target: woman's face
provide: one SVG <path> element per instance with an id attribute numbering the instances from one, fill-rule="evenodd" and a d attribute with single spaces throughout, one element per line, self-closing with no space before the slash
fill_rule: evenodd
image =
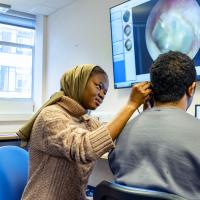
<path id="1" fill-rule="evenodd" d="M 88 80 L 87 84 L 82 97 L 82 104 L 85 109 L 94 110 L 102 103 L 105 96 L 107 92 L 109 84 L 108 78 L 105 74 L 101 73 L 93 73 Z"/>

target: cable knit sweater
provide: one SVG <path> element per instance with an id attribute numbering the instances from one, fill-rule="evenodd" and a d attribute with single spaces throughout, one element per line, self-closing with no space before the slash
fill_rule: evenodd
<path id="1" fill-rule="evenodd" d="M 59 103 L 44 108 L 37 118 L 34 124 L 31 135 L 29 152 L 30 154 L 30 164 L 29 179 L 24 191 L 22 198 L 22 200 L 86 200 L 85 191 L 89 176 L 94 166 L 96 160 L 102 155 L 114 146 L 108 130 L 106 126 L 100 126 L 99 122 L 85 114 L 86 110 L 76 102 L 68 97 L 63 97 Z"/>

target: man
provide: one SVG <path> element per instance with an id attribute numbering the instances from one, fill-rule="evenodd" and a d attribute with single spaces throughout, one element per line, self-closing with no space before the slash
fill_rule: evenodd
<path id="1" fill-rule="evenodd" d="M 159 56 L 152 65 L 150 75 L 152 84 L 154 103 L 154 107 L 145 111 L 128 123 L 119 137 L 116 142 L 116 148 L 109 154 L 109 161 L 111 169 L 116 178 L 117 182 L 123 184 L 136 187 L 148 189 L 154 189 L 171 193 L 177 194 L 188 199 L 200 199 L 200 122 L 194 117 L 186 113 L 187 108 L 190 106 L 195 90 L 196 85 L 195 81 L 196 75 L 195 67 L 191 59 L 183 53 L 171 51 Z"/>

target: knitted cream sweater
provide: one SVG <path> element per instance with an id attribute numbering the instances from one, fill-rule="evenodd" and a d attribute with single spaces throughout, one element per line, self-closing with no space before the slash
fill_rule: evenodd
<path id="1" fill-rule="evenodd" d="M 30 140 L 30 146 L 29 150 L 30 156 L 30 164 L 29 179 L 23 194 L 22 200 L 86 200 L 85 191 L 89 177 L 96 161 L 99 157 L 110 149 L 114 147 L 111 137 L 106 126 L 100 126 L 98 121 L 84 114 L 86 111 L 76 102 L 68 97 L 64 97 L 57 104 L 46 107 L 39 115 L 36 120 L 33 127 Z"/>

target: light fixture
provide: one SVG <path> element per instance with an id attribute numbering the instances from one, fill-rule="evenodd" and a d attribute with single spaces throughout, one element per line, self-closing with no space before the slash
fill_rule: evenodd
<path id="1" fill-rule="evenodd" d="M 11 5 L 4 4 L 0 3 L 0 12 L 5 13 L 9 10 L 11 9 Z"/>

